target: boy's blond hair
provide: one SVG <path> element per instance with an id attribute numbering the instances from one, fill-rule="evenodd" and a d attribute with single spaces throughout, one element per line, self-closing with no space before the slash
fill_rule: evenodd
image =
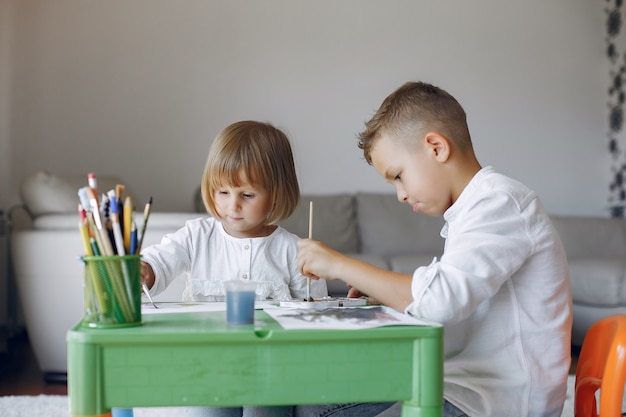
<path id="1" fill-rule="evenodd" d="M 358 135 L 358 147 L 363 150 L 366 161 L 371 165 L 371 149 L 378 139 L 386 135 L 402 140 L 409 146 L 418 144 L 415 139 L 420 139 L 429 132 L 436 132 L 444 136 L 454 144 L 462 153 L 472 149 L 472 145 L 465 112 L 456 99 L 445 91 L 433 85 L 421 82 L 407 82 L 387 97 L 370 121 L 365 124 L 365 130 Z"/>
<path id="2" fill-rule="evenodd" d="M 273 224 L 289 217 L 297 207 L 300 197 L 300 192 L 290 143 L 285 133 L 268 123 L 253 121 L 240 121 L 226 127 L 216 137 L 210 149 L 202 178 L 201 191 L 204 204 L 209 214 L 219 219 L 214 198 L 216 190 L 226 185 L 237 187 L 242 185 L 246 181 L 255 186 L 260 186 L 269 192 L 273 203 L 266 220 L 266 224 Z"/>

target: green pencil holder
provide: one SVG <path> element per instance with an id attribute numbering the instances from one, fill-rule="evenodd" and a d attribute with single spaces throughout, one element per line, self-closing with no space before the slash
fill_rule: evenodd
<path id="1" fill-rule="evenodd" d="M 141 272 L 140 255 L 128 255 L 124 256 L 83 256 L 82 259 L 85 265 L 84 276 L 84 312 L 82 323 L 83 327 L 104 328 L 113 328 L 137 326 L 141 324 Z"/>

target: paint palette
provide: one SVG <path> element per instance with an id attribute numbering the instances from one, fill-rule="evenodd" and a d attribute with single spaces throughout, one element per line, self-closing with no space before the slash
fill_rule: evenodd
<path id="1" fill-rule="evenodd" d="M 363 298 L 343 298 L 326 297 L 322 298 L 318 298 L 313 301 L 298 300 L 280 301 L 280 307 L 290 308 L 311 309 L 315 310 L 333 307 L 350 307 L 363 306 L 367 304 L 367 300 Z"/>

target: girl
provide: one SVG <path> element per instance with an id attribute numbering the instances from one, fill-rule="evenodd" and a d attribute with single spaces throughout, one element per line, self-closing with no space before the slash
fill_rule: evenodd
<path id="1" fill-rule="evenodd" d="M 182 301 L 221 301 L 225 299 L 224 280 L 251 280 L 257 282 L 257 299 L 289 300 L 295 298 L 307 298 L 306 279 L 300 272 L 296 260 L 298 237 L 275 224 L 291 216 L 299 201 L 300 193 L 290 144 L 286 134 L 270 124 L 252 121 L 241 121 L 228 126 L 218 134 L 210 149 L 202 179 L 201 189 L 203 201 L 208 212 L 212 217 L 190 220 L 176 233 L 165 236 L 160 244 L 147 247 L 142 251 L 142 279 L 150 289 L 150 294 L 155 295 L 162 291 L 179 275 L 186 275 L 186 284 Z M 249 415 L 253 411 L 255 416 L 289 414 L 291 407 L 270 407 L 222 408 L 195 407 L 187 409 L 187 416 L 194 417 Z M 327 297 L 326 282 L 313 280 L 311 284 L 311 297 Z"/>

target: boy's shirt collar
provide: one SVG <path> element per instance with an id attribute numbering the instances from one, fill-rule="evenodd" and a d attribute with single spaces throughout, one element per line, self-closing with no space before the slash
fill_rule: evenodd
<path id="1" fill-rule="evenodd" d="M 492 166 L 486 166 L 479 170 L 463 190 L 456 201 L 442 214 L 445 221 L 444 227 L 442 230 L 442 238 L 445 229 L 447 236 L 447 224 L 455 219 L 457 213 L 464 204 L 464 201 L 473 194 L 472 190 L 478 186 L 486 176 L 496 171 Z"/>

